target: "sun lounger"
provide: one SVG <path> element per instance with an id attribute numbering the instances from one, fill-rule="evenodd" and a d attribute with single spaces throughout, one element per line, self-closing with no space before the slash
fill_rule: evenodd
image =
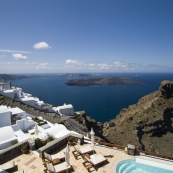
<path id="1" fill-rule="evenodd" d="M 90 171 L 90 167 L 91 169 L 93 167 L 91 163 L 87 161 L 86 161 L 82 163 L 87 170 Z M 85 158 L 85 160 L 86 160 L 86 159 Z"/>
<path id="2" fill-rule="evenodd" d="M 16 166 L 15 163 L 16 162 L 10 162 L 6 163 L 2 165 L 0 165 L 0 169 L 4 170 L 8 170 L 7 171 L 14 168 Z"/>
<path id="3" fill-rule="evenodd" d="M 44 152 L 44 158 L 46 159 L 53 164 L 61 163 L 60 162 L 60 160 L 65 160 L 65 154 L 62 152 L 52 155 L 48 154 L 49 153 Z"/>
<path id="4" fill-rule="evenodd" d="M 74 145 L 75 150 L 81 154 L 90 153 L 95 151 L 89 146 L 86 146 L 82 148 L 80 148 L 80 149 L 75 146 Z"/>
<path id="5" fill-rule="evenodd" d="M 104 162 L 106 162 L 107 159 L 101 154 L 96 154 L 98 155 L 91 155 L 89 160 L 89 158 L 85 156 L 85 158 L 87 161 L 88 162 L 92 164 L 94 166 L 95 166 Z"/>
<path id="6" fill-rule="evenodd" d="M 52 163 L 46 163 L 47 170 L 52 173 L 57 173 L 64 172 L 70 169 L 71 169 L 71 165 L 68 165 L 68 167 L 66 162 L 62 162 L 64 163 L 61 163 L 57 165 L 53 166 Z"/>
<path id="7" fill-rule="evenodd" d="M 76 159 L 79 158 L 77 157 L 82 155 L 78 152 L 79 151 L 74 150 L 76 151 L 72 151 L 73 154 Z"/>

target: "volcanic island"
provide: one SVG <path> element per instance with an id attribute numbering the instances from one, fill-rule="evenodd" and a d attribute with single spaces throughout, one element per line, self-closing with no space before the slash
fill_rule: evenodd
<path id="1" fill-rule="evenodd" d="M 77 79 L 73 79 L 66 82 L 65 83 L 66 85 L 71 86 L 83 86 L 100 85 L 112 85 L 129 84 L 146 84 L 143 82 L 137 81 L 131 78 L 117 77 L 102 77 L 100 78 L 89 78 Z"/>

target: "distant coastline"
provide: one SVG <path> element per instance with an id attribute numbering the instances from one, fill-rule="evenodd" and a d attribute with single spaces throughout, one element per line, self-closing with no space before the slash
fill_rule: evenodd
<path id="1" fill-rule="evenodd" d="M 103 77 L 101 78 L 91 78 L 77 79 L 73 79 L 66 82 L 66 85 L 71 86 L 83 86 L 100 85 L 111 85 L 128 84 L 145 84 L 145 82 L 143 82 L 135 81 L 134 79 L 121 77 Z"/>
<path id="2" fill-rule="evenodd" d="M 90 74 L 80 73 L 82 74 L 78 73 L 66 73 L 58 74 L 54 73 L 56 74 L 34 74 L 22 75 L 24 74 L 20 75 L 6 74 L 0 74 L 0 81 L 15 80 L 21 79 L 23 78 L 27 78 L 42 77 L 82 77 L 95 76 L 99 76 L 102 74 L 96 73 Z"/>

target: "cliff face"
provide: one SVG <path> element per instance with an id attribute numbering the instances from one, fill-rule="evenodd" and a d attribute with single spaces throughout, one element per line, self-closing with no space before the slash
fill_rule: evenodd
<path id="1" fill-rule="evenodd" d="M 104 123 L 103 128 L 103 134 L 110 142 L 126 146 L 129 143 L 133 144 L 139 149 L 150 151 L 157 153 L 169 155 L 173 156 L 173 149 L 172 145 L 173 141 L 173 81 L 162 81 L 159 90 L 155 92 L 143 97 L 139 100 L 137 104 L 129 106 L 129 107 L 121 110 L 117 117 L 109 122 Z"/>

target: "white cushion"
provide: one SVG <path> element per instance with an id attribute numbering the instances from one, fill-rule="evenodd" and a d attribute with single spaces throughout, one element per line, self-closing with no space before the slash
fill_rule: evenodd
<path id="1" fill-rule="evenodd" d="M 60 172 L 64 170 L 67 170 L 71 168 L 71 165 L 68 165 L 68 167 L 66 162 L 64 162 L 59 164 L 55 166 L 54 165 L 55 171 L 56 172 Z"/>

